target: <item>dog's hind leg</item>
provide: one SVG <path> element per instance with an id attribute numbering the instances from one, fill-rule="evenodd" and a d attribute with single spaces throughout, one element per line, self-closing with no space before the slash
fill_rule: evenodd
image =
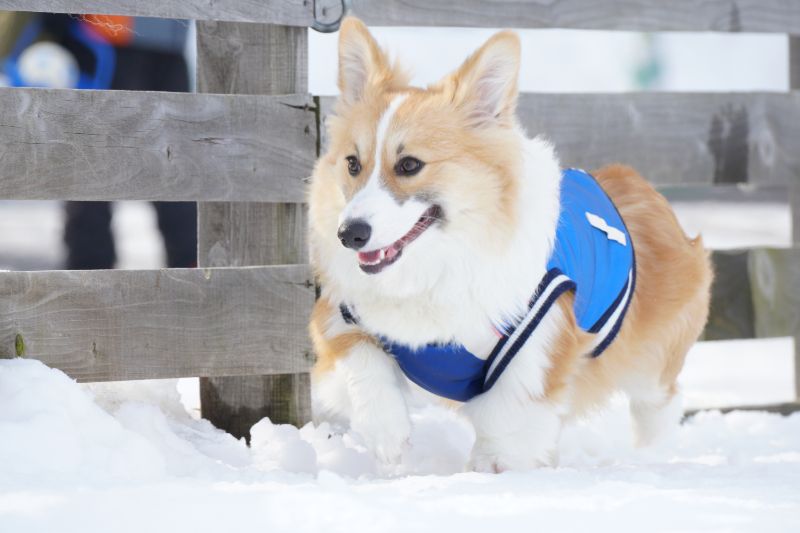
<path id="1" fill-rule="evenodd" d="M 660 443 L 675 432 L 683 415 L 683 408 L 680 388 L 677 383 L 678 376 L 683 367 L 687 353 L 698 337 L 706 319 L 707 302 L 700 305 L 690 302 L 681 313 L 672 320 L 667 327 L 661 329 L 659 342 L 645 343 L 645 346 L 662 347 L 657 351 L 639 355 L 637 369 L 621 384 L 630 399 L 630 410 L 633 422 L 635 444 L 640 447 Z M 700 292 L 697 298 L 701 300 L 707 297 L 705 292 Z"/>
<path id="2" fill-rule="evenodd" d="M 634 442 L 637 447 L 642 447 L 664 442 L 673 435 L 679 424 L 683 414 L 682 397 L 676 385 L 666 389 L 657 389 L 648 395 L 630 395 L 630 412 L 633 420 Z"/>

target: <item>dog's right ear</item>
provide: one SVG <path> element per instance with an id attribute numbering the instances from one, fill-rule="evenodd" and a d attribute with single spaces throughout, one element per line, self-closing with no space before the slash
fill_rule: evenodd
<path id="1" fill-rule="evenodd" d="M 386 56 L 372 36 L 363 22 L 354 17 L 347 17 L 341 22 L 339 40 L 339 61 L 338 84 L 342 100 L 350 105 L 361 100 L 370 88 L 396 89 L 406 83 L 406 76 L 393 67 Z"/>

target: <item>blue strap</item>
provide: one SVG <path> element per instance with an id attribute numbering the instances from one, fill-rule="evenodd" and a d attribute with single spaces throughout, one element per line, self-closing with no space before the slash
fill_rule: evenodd
<path id="1" fill-rule="evenodd" d="M 551 307 L 564 292 L 574 289 L 575 284 L 558 270 L 553 268 L 542 280 L 534 296 L 529 302 L 528 313 L 508 329 L 494 347 L 489 357 L 485 360 L 474 355 L 462 346 L 450 343 L 431 344 L 418 348 L 413 348 L 379 336 L 385 351 L 395 359 L 403 372 L 411 381 L 436 395 L 458 401 L 466 401 L 489 390 L 523 347 Z M 349 324 L 358 324 L 358 318 L 348 305 L 340 304 L 341 317 Z"/>

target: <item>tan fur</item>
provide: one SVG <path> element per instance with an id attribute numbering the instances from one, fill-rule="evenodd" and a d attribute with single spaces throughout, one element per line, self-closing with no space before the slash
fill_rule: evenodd
<path id="1" fill-rule="evenodd" d="M 561 400 L 568 389 L 577 367 L 581 362 L 581 355 L 587 351 L 590 344 L 590 336 L 584 333 L 577 325 L 573 310 L 574 298 L 573 293 L 566 293 L 556 302 L 566 319 L 565 326 L 553 343 L 550 349 L 550 366 L 546 373 L 544 388 L 544 397 L 551 402 Z"/>
<path id="2" fill-rule="evenodd" d="M 354 347 L 360 343 L 376 344 L 376 339 L 360 331 L 352 331 L 333 336 L 326 334 L 326 324 L 338 310 L 332 306 L 328 300 L 322 298 L 315 303 L 312 313 L 309 328 L 310 334 L 317 358 L 313 370 L 314 374 L 321 374 L 333 369 L 337 359 L 348 353 Z"/>
<path id="3" fill-rule="evenodd" d="M 576 362 L 575 355 L 564 348 L 566 341 L 561 338 L 555 345 L 551 356 L 553 367 L 559 376 L 555 383 L 564 383 L 565 361 L 572 362 L 573 412 L 579 414 L 603 402 L 615 390 L 629 381 L 635 382 L 653 375 L 668 396 L 675 393 L 675 383 L 689 348 L 697 339 L 705 324 L 708 312 L 710 287 L 713 276 L 707 251 L 703 247 L 701 238 L 688 239 L 683 232 L 668 202 L 632 168 L 624 165 L 610 165 L 593 173 L 616 205 L 630 232 L 637 263 L 637 280 L 634 295 L 619 335 L 601 357 Z M 582 335 L 572 319 L 569 323 L 572 333 L 565 331 L 564 338 Z M 547 395 L 559 393 L 558 387 L 550 386 Z M 571 345 L 580 348 L 580 342 Z"/>

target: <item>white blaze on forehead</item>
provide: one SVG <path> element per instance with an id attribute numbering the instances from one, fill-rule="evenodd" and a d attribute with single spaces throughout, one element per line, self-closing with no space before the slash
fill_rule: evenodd
<path id="1" fill-rule="evenodd" d="M 339 220 L 340 225 L 348 220 L 361 219 L 367 222 L 372 228 L 372 235 L 364 250 L 370 250 L 386 246 L 399 239 L 409 231 L 429 205 L 412 198 L 400 204 L 387 189 L 381 178 L 383 163 L 382 158 L 385 146 L 386 136 L 396 112 L 408 95 L 402 94 L 394 97 L 378 122 L 372 171 L 364 187 L 355 194 L 340 215 Z"/>
<path id="2" fill-rule="evenodd" d="M 340 216 L 339 224 L 346 220 L 359 218 L 364 219 L 369 219 L 371 214 L 379 210 L 384 210 L 398 203 L 386 189 L 381 179 L 382 163 L 382 157 L 386 134 L 395 113 L 405 99 L 407 95 L 403 94 L 393 98 L 379 120 L 376 132 L 375 149 L 373 159 L 374 163 L 372 172 L 363 188 L 354 196 Z"/>
<path id="3" fill-rule="evenodd" d="M 407 97 L 407 93 L 394 97 L 379 121 L 376 136 L 374 160 L 375 163 L 367 185 L 367 188 L 372 182 L 376 182 L 379 187 L 381 186 L 380 181 L 380 176 L 382 165 L 382 156 L 386 133 L 393 117 L 399 107 Z"/>
<path id="4" fill-rule="evenodd" d="M 348 219 L 366 218 L 369 213 L 379 209 L 380 205 L 370 205 L 375 202 L 381 203 L 390 202 L 395 205 L 396 202 L 383 185 L 381 178 L 383 148 L 385 143 L 385 138 L 393 117 L 399 107 L 406 98 L 407 94 L 401 94 L 393 98 L 387 108 L 379 119 L 376 134 L 373 170 L 364 187 L 354 196 L 340 216 L 339 224 Z"/>

